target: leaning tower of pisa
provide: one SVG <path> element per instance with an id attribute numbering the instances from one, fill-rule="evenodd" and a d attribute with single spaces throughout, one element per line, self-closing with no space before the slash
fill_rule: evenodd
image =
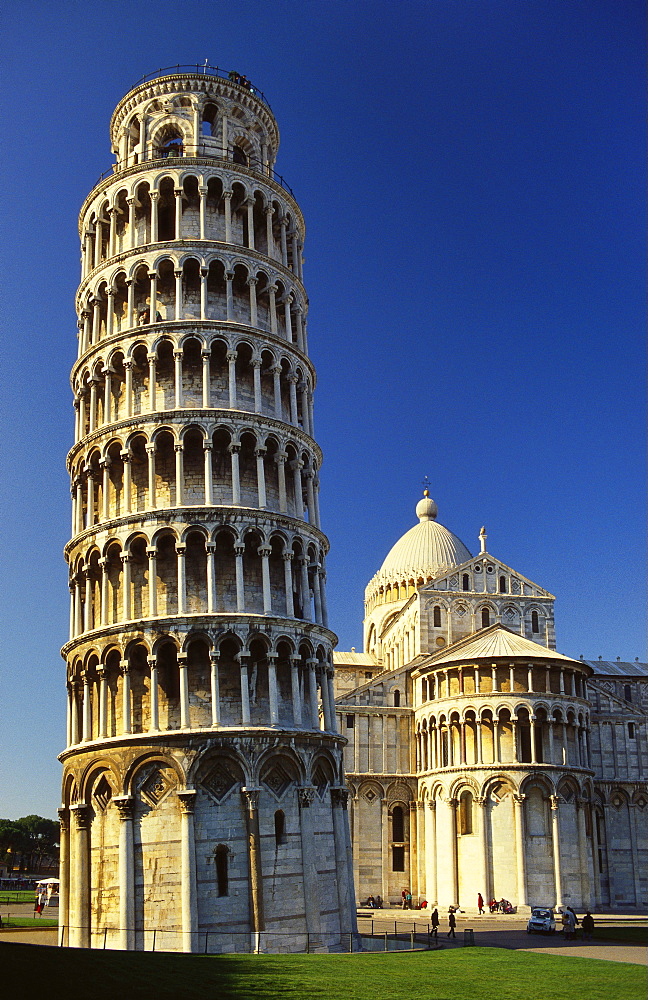
<path id="1" fill-rule="evenodd" d="M 315 372 L 309 359 L 306 326 L 307 299 L 302 278 L 303 217 L 290 189 L 274 168 L 280 137 L 267 100 L 243 77 L 210 68 L 176 68 L 146 77 L 120 100 L 109 125 L 114 164 L 85 199 L 79 218 L 83 274 L 76 298 L 80 342 L 71 377 L 76 411 L 75 440 L 67 460 L 72 484 L 72 537 L 66 548 L 71 593 L 70 636 L 62 651 L 67 667 L 68 721 L 61 811 L 61 939 L 72 946 L 196 951 L 335 949 L 355 924 L 341 738 L 334 729 L 332 647 L 337 639 L 328 628 L 325 581 L 326 538 L 320 527 L 317 481 L 322 455 L 314 439 L 313 404 Z"/>

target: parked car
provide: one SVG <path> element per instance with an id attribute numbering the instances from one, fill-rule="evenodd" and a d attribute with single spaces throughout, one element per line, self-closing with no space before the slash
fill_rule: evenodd
<path id="1" fill-rule="evenodd" d="M 533 907 L 531 911 L 531 916 L 527 924 L 527 933 L 531 934 L 532 932 L 545 933 L 555 933 L 556 927 L 554 914 L 552 908 L 537 907 Z"/>

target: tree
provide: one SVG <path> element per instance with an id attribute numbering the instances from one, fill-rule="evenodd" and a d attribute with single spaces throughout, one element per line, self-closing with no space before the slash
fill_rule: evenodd
<path id="1" fill-rule="evenodd" d="M 58 860 L 59 832 L 59 822 L 35 815 L 31 815 L 17 820 L 0 819 L 0 856 L 10 864 L 12 868 L 18 865 L 21 871 L 28 871 L 35 873 L 40 870 L 46 858 L 52 864 Z"/>

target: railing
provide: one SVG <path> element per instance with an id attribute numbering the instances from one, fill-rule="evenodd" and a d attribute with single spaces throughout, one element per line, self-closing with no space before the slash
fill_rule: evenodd
<path id="1" fill-rule="evenodd" d="M 184 932 L 180 929 L 159 927 L 129 929 L 130 946 L 133 950 L 152 952 L 182 952 L 186 944 L 191 943 L 190 951 L 195 954 L 234 954 L 257 953 L 267 954 L 336 952 L 343 953 L 431 950 L 438 946 L 426 923 L 417 925 L 408 922 L 406 926 L 394 927 L 394 931 L 373 930 L 373 921 L 371 930 L 338 934 L 291 933 L 268 930 L 255 932 L 229 930 Z M 58 942 L 61 947 L 79 945 L 80 935 L 96 950 L 122 949 L 123 945 L 122 930 L 117 926 L 94 930 L 61 923 L 58 932 Z"/>
<path id="2" fill-rule="evenodd" d="M 224 156 L 222 149 L 217 153 L 213 152 L 207 144 L 201 143 L 197 145 L 185 144 L 182 148 L 182 156 L 177 156 L 171 153 L 166 156 L 153 156 L 144 160 L 138 160 L 137 164 L 128 162 L 134 157 L 129 156 L 124 167 L 119 163 L 114 164 L 100 175 L 94 186 L 123 169 L 137 165 L 158 163 L 163 164 L 170 160 L 185 158 L 199 158 L 204 157 L 224 162 L 237 163 L 229 149 Z M 250 158 L 247 164 L 238 164 L 263 177 L 269 177 L 277 183 L 294 198 L 294 191 L 284 178 L 270 167 L 255 158 Z"/>
<path id="3" fill-rule="evenodd" d="M 158 69 L 141 77 L 130 89 L 134 89 L 142 84 L 162 76 L 175 74 L 186 73 L 209 76 L 214 76 L 236 84 L 259 99 L 271 110 L 269 102 L 263 93 L 250 82 L 244 75 L 234 71 L 227 71 L 218 67 L 208 65 L 206 61 L 204 64 L 191 64 L 170 66 Z"/>

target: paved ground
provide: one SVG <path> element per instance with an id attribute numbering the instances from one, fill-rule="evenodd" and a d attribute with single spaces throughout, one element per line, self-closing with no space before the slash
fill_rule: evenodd
<path id="1" fill-rule="evenodd" d="M 474 932 L 476 945 L 581 957 L 648 965 L 648 956 L 645 946 L 602 941 L 583 943 L 581 939 L 566 943 L 560 931 L 552 935 L 527 935 L 526 930 L 527 918 L 519 918 L 515 915 L 473 915 L 461 914 L 457 915 L 456 939 L 448 938 L 447 914 L 440 914 L 441 918 L 438 940 L 443 946 L 454 948 L 463 946 L 464 930 L 470 927 Z M 414 924 L 419 932 L 426 927 L 429 917 L 423 918 L 423 914 L 418 911 L 404 912 L 397 909 L 377 911 L 373 913 L 374 933 L 394 932 L 395 927 L 400 932 L 412 931 Z M 621 926 L 628 922 L 637 927 L 639 918 L 635 915 L 605 915 L 597 920 L 598 926 Z M 360 918 L 358 922 L 360 932 L 369 932 L 372 919 Z M 648 941 L 648 922 L 643 922 L 646 933 Z"/>
<path id="2" fill-rule="evenodd" d="M 447 939 L 447 914 L 442 914 L 438 940 L 441 945 L 452 948 L 463 946 L 464 930 L 470 927 L 474 932 L 476 945 L 597 959 L 648 965 L 647 949 L 640 945 L 598 941 L 587 943 L 581 941 L 565 942 L 561 932 L 551 935 L 527 935 L 526 930 L 526 919 L 512 915 L 485 915 L 459 914 L 457 918 L 456 939 Z M 375 933 L 393 932 L 408 933 L 415 927 L 420 933 L 428 929 L 429 915 L 420 911 L 375 910 L 371 918 L 359 918 L 359 930 L 366 933 L 370 932 L 372 919 Z M 32 944 L 57 945 L 57 928 L 30 929 L 0 930 L 0 940 Z M 626 924 L 639 925 L 640 918 L 629 914 L 596 916 L 598 926 L 622 926 Z M 33 903 L 2 906 L 0 912 L 4 921 L 8 914 L 15 916 L 33 916 Z M 56 917 L 58 911 L 54 908 L 43 912 L 45 917 Z M 648 920 L 640 923 L 645 927 L 648 940 Z"/>

